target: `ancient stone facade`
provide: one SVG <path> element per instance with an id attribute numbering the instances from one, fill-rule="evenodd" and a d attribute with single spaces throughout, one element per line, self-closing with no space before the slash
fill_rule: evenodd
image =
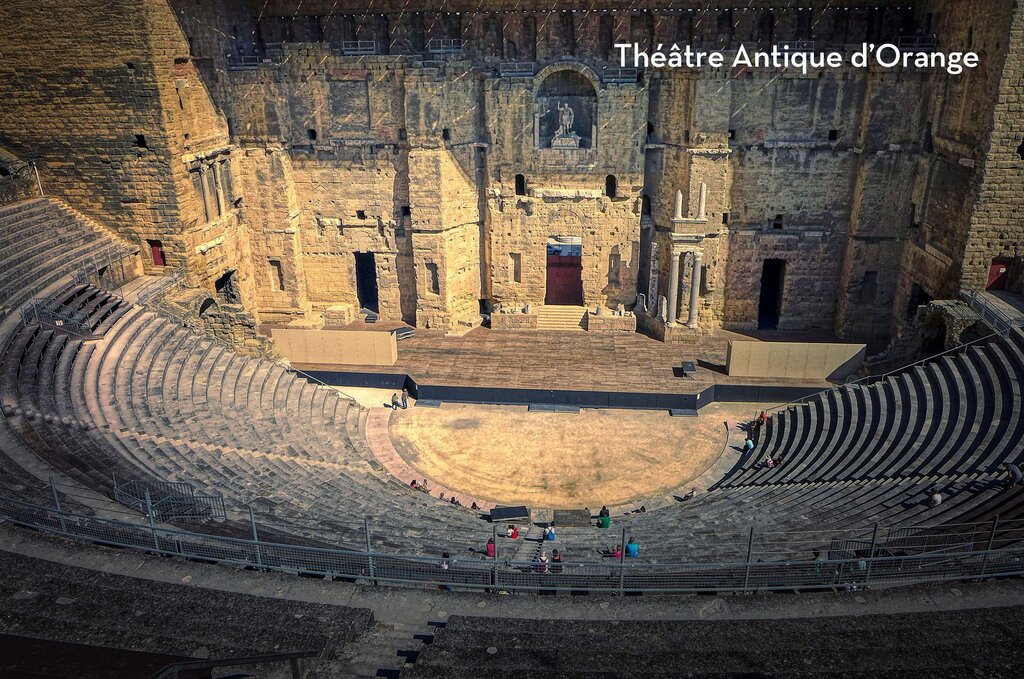
<path id="1" fill-rule="evenodd" d="M 22 159 L 36 161 L 48 189 L 140 244 L 150 272 L 185 265 L 189 283 L 217 294 L 219 308 L 242 309 L 256 322 L 338 327 L 368 308 L 383 318 L 453 331 L 471 328 L 493 311 L 543 305 L 553 300 L 553 259 L 570 261 L 570 290 L 553 301 L 609 310 L 643 301 L 634 318 L 638 328 L 661 339 L 687 341 L 715 327 L 833 332 L 847 339 L 881 342 L 928 300 L 954 296 L 961 284 L 984 287 L 993 260 L 1010 267 L 1010 287 L 1022 287 L 1024 157 L 1024 9 L 1012 0 L 925 0 L 780 3 L 760 1 L 558 4 L 451 1 L 444 3 L 265 0 L 12 0 L 0 6 L 0 24 L 14 27 L 0 61 L 0 143 Z M 813 40 L 816 49 L 843 49 L 863 41 L 908 43 L 981 53 L 981 67 L 958 76 L 922 69 L 833 69 L 808 72 L 753 69 L 621 69 L 615 59 L 614 42 L 731 50 Z M 529 327 L 532 316 L 513 313 L 495 325 Z"/>

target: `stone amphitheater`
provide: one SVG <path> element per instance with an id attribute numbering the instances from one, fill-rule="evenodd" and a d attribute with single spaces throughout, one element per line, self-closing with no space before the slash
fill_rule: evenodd
<path id="1" fill-rule="evenodd" d="M 0 13 L 11 47 L 0 48 L 0 564 L 0 675 L 15 677 L 675 677 L 679 676 L 1018 677 L 1024 668 L 1016 650 L 1024 637 L 1024 484 L 1012 481 L 1024 458 L 1024 210 L 1022 206 L 1024 6 L 1011 0 L 985 1 L 990 16 L 973 19 L 967 2 L 852 3 L 704 2 L 537 6 L 495 2 L 406 8 L 395 3 L 243 2 L 12 0 Z M 451 359 L 488 362 L 483 336 L 521 350 L 606 333 L 675 365 L 680 345 L 699 376 L 669 374 L 662 391 L 747 389 L 766 419 L 726 421 L 714 464 L 684 484 L 611 506 L 607 527 L 593 508 L 467 506 L 412 487 L 389 433 L 388 395 L 418 382 L 409 374 L 352 363 L 316 371 L 279 353 L 274 330 L 366 333 L 370 328 Z M 926 49 L 964 40 L 984 52 L 985 76 L 945 85 L 939 76 L 846 73 L 851 87 L 877 92 L 836 106 L 861 109 L 856 130 L 834 120 L 826 143 L 786 135 L 824 122 L 793 106 L 796 75 L 624 73 L 601 54 L 604 42 L 683 34 L 722 49 L 786 39 L 834 44 L 875 36 Z M 783 380 L 741 384 L 715 374 L 723 346 L 732 339 L 860 342 L 871 355 L 858 375 L 817 386 Z M 762 120 L 741 110 L 759 97 L 738 83 L 749 80 L 773 89 L 779 108 Z M 620 380 L 595 369 L 589 379 L 635 399 L 661 378 Z M 577 112 L 551 131 L 547 98 L 567 97 Z M 754 151 L 776 154 L 780 183 L 769 189 Z M 502 121 L 523 117 L 527 90 L 537 117 L 514 136 Z M 901 127 L 897 111 L 915 92 L 923 108 Z M 708 89 L 719 80 L 736 82 L 728 103 Z M 99 51 L 82 27 L 92 21 L 105 32 Z M 573 414 L 553 397 L 529 407 Z M 362 399 L 349 385 L 387 387 Z M 821 74 L 820 104 L 836 84 Z M 820 166 L 800 189 L 804 162 Z M 426 419 L 437 401 L 416 398 Z"/>

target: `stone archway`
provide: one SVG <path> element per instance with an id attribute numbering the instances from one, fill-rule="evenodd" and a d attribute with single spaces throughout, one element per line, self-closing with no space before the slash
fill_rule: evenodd
<path id="1" fill-rule="evenodd" d="M 563 65 L 542 71 L 538 77 L 542 79 L 535 98 L 536 141 L 539 148 L 574 148 L 587 149 L 595 147 L 597 121 L 597 89 L 594 81 L 582 68 Z"/>

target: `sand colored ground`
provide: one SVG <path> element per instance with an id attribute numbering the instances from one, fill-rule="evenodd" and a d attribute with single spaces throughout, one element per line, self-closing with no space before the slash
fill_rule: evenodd
<path id="1" fill-rule="evenodd" d="M 666 411 L 584 410 L 578 413 L 528 412 L 525 407 L 446 404 L 439 408 L 412 408 L 394 413 L 390 427 L 392 441 L 403 460 L 422 475 L 467 495 L 502 504 L 522 504 L 557 508 L 619 504 L 678 489 L 702 474 L 720 457 L 726 442 L 725 421 L 749 420 L 760 407 L 752 404 L 715 404 L 702 409 L 698 418 L 670 417 Z"/>

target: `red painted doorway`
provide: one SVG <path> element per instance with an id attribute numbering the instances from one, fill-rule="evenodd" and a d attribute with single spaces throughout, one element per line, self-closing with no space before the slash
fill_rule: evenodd
<path id="1" fill-rule="evenodd" d="M 161 267 L 166 266 L 166 261 L 162 245 L 162 241 L 158 240 L 147 240 L 147 244 L 149 245 L 154 266 Z"/>
<path id="2" fill-rule="evenodd" d="M 547 249 L 546 291 L 545 305 L 562 305 L 583 306 L 583 296 L 581 243 L 579 238 L 565 237 L 556 237 L 549 239 Z"/>
<path id="3" fill-rule="evenodd" d="M 986 289 L 1000 291 L 1006 289 L 1008 276 L 1009 264 L 1008 260 L 996 258 L 991 262 Z"/>

